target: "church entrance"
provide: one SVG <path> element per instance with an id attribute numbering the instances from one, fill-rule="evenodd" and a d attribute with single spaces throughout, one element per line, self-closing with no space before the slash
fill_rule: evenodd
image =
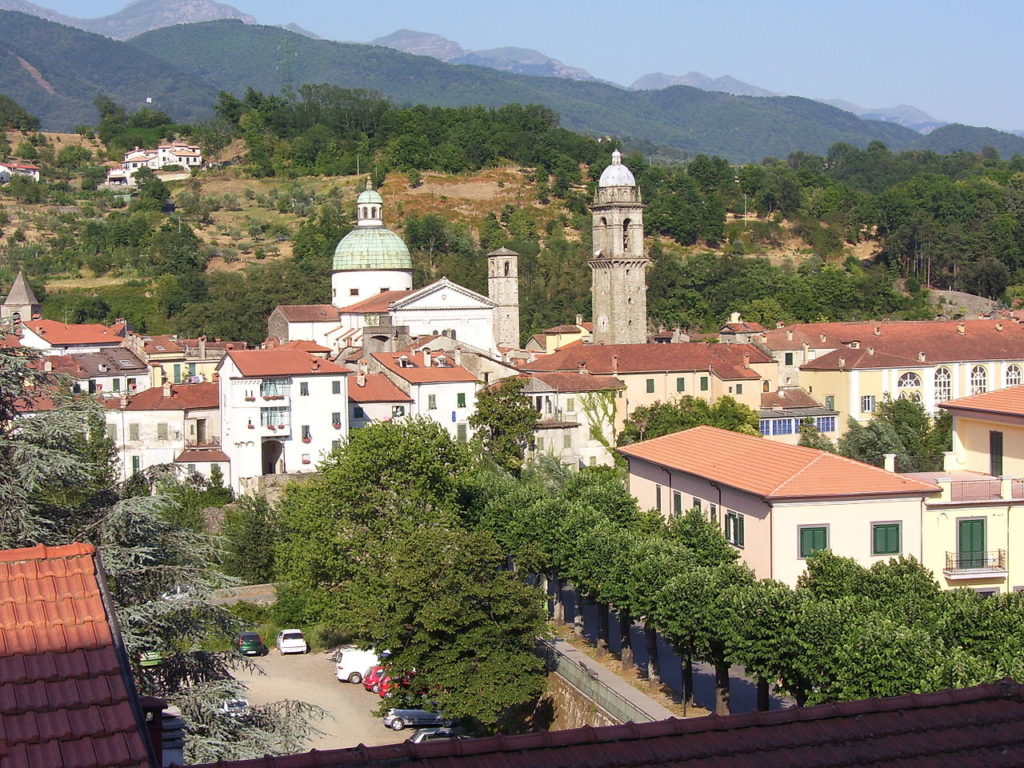
<path id="1" fill-rule="evenodd" d="M 283 445 L 280 441 L 274 440 L 270 440 L 262 443 L 262 475 L 268 475 L 277 474 L 285 472 L 285 468 L 283 456 Z"/>

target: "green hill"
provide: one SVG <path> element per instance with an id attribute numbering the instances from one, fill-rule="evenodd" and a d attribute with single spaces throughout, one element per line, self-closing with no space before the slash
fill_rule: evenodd
<path id="1" fill-rule="evenodd" d="M 879 139 L 895 150 L 907 147 L 919 135 L 898 125 L 860 120 L 851 114 L 807 99 L 739 97 L 679 86 L 658 91 L 635 92 L 600 83 L 517 75 L 478 67 L 450 64 L 381 47 L 314 40 L 274 27 L 248 25 L 228 20 L 157 29 L 129 41 L 149 54 L 183 68 L 212 85 L 240 95 L 248 86 L 270 93 L 307 83 L 328 83 L 347 88 L 376 89 L 401 104 L 456 106 L 477 104 L 494 107 L 510 103 L 536 103 L 555 109 L 561 116 L 563 127 L 593 135 L 612 135 L 674 147 L 692 153 L 716 154 L 734 161 L 759 161 L 766 155 L 785 156 L 796 149 L 824 154 L 833 143 L 842 141 L 861 146 Z"/>
<path id="2" fill-rule="evenodd" d="M 1007 159 L 1016 154 L 1024 155 L 1024 138 L 989 128 L 969 126 L 954 123 L 943 126 L 916 140 L 913 145 L 913 149 L 928 150 L 943 154 L 947 154 L 962 150 L 978 154 L 984 147 L 991 147 L 997 151 L 1001 158 Z"/>
<path id="3" fill-rule="evenodd" d="M 44 130 L 70 130 L 80 124 L 94 124 L 98 117 L 92 100 L 99 93 L 104 93 L 133 111 L 146 105 L 147 98 L 152 99 L 151 106 L 167 111 L 177 121 L 188 122 L 210 115 L 217 91 L 176 67 L 149 55 L 127 44 L 18 12 L 0 11 L 0 28 L 5 32 L 0 48 L 0 89 L 38 118 Z"/>

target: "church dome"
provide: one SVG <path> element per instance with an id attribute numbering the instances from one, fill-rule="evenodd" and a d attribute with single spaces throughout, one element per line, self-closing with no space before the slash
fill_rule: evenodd
<path id="1" fill-rule="evenodd" d="M 333 271 L 372 270 L 412 270 L 412 262 L 409 250 L 403 240 L 396 234 L 382 226 L 379 227 L 356 227 L 341 240 L 336 248 L 332 266 Z"/>
<path id="2" fill-rule="evenodd" d="M 369 187 L 362 191 L 358 196 L 356 202 L 357 205 L 368 204 L 383 204 L 383 200 L 380 194 L 375 190 Z"/>
<path id="3" fill-rule="evenodd" d="M 627 166 L 623 165 L 621 160 L 622 156 L 620 150 L 615 150 L 612 154 L 612 164 L 606 167 L 600 176 L 599 187 L 626 186 L 636 186 L 636 182 L 632 173 Z"/>

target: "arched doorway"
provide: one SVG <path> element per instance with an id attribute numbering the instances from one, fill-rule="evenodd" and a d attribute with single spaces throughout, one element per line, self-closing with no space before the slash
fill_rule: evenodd
<path id="1" fill-rule="evenodd" d="M 274 440 L 269 440 L 262 443 L 262 475 L 269 475 L 281 473 L 285 471 L 283 456 L 283 445 L 280 441 Z"/>

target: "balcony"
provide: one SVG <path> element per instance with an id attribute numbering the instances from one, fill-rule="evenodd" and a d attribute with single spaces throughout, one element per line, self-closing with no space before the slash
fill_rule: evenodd
<path id="1" fill-rule="evenodd" d="M 953 552 L 947 552 L 944 574 L 949 579 L 1007 578 L 1006 554 L 1006 550 L 995 550 L 995 551 L 971 553 Z"/>
<path id="2" fill-rule="evenodd" d="M 290 436 L 290 432 L 291 426 L 289 422 L 280 422 L 280 423 L 260 425 L 261 435 L 265 437 L 278 437 L 282 438 Z"/>
<path id="3" fill-rule="evenodd" d="M 964 502 L 994 500 L 1000 499 L 1002 495 L 1001 481 L 998 477 L 993 479 L 965 480 L 955 480 L 950 483 L 950 497 L 953 502 Z"/>

